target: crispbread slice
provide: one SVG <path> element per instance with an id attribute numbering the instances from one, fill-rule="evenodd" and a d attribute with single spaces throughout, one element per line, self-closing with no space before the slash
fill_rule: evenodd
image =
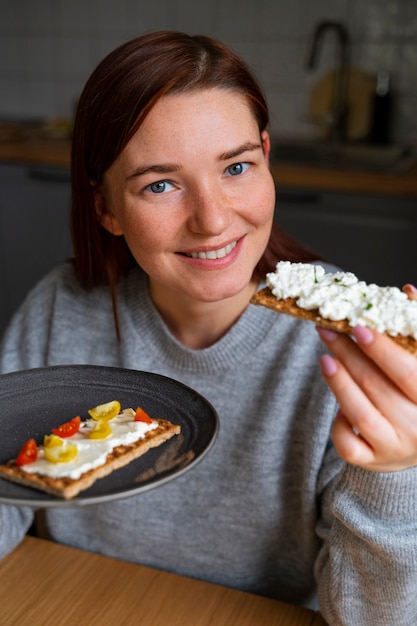
<path id="1" fill-rule="evenodd" d="M 312 321 L 319 326 L 343 333 L 350 334 L 352 329 L 347 320 L 335 321 L 327 319 L 322 317 L 317 309 L 309 310 L 297 306 L 296 302 L 296 298 L 277 299 L 269 288 L 265 287 L 253 295 L 251 299 L 252 304 L 264 306 L 277 312 L 287 314 L 302 320 Z M 390 338 L 413 354 L 417 354 L 417 341 L 413 337 L 400 335 L 392 336 L 385 332 Z"/>
<path id="2" fill-rule="evenodd" d="M 121 445 L 115 448 L 109 453 L 105 464 L 84 473 L 80 479 L 62 478 L 53 478 L 39 474 L 26 472 L 15 464 L 15 460 L 10 461 L 4 465 L 0 465 L 0 476 L 13 482 L 40 490 L 54 496 L 62 497 L 67 500 L 72 498 L 92 485 L 99 479 L 126 465 L 143 455 L 150 449 L 158 446 L 175 435 L 180 433 L 180 426 L 163 419 L 156 419 L 158 427 L 150 431 L 141 439 L 129 445 Z"/>

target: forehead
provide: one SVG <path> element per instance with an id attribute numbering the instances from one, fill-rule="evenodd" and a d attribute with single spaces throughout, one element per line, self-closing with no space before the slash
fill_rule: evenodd
<path id="1" fill-rule="evenodd" d="M 141 142 L 163 137 L 167 140 L 182 137 L 186 134 L 189 138 L 197 136 L 204 137 L 210 137 L 211 133 L 223 133 L 225 139 L 238 131 L 243 132 L 253 131 L 258 132 L 257 121 L 247 98 L 236 91 L 215 89 L 207 89 L 167 95 L 159 99 L 144 120 L 133 138 L 140 137 Z"/>
<path id="2" fill-rule="evenodd" d="M 175 94 L 171 94 L 163 97 L 158 101 L 145 119 L 145 122 L 157 116 L 181 116 L 181 111 L 191 121 L 201 115 L 206 115 L 210 112 L 225 116 L 225 117 L 238 115 L 244 118 L 249 117 L 255 119 L 247 98 L 240 93 L 228 90 L 212 89 L 208 89 Z"/>
<path id="3" fill-rule="evenodd" d="M 164 165 L 179 167 L 211 164 L 246 143 L 258 143 L 260 139 L 260 131 L 255 117 L 246 97 L 239 93 L 230 90 L 204 89 L 182 93 L 166 95 L 158 100 L 135 133 L 107 171 L 107 179 L 109 175 L 120 177 L 124 180 L 135 170 Z"/>

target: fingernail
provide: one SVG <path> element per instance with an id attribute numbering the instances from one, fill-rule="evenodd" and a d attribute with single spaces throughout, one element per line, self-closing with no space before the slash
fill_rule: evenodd
<path id="1" fill-rule="evenodd" d="M 333 375 L 336 373 L 337 369 L 337 365 L 334 359 L 329 355 L 324 355 L 319 358 L 321 368 L 324 375 L 328 377 Z"/>
<path id="2" fill-rule="evenodd" d="M 365 345 L 369 345 L 374 340 L 374 336 L 371 330 L 365 327 L 361 326 L 357 326 L 353 328 L 352 333 L 355 338 L 359 344 Z"/>
<path id="3" fill-rule="evenodd" d="M 329 329 L 317 326 L 316 329 L 319 335 L 324 341 L 328 342 L 332 342 L 336 340 L 338 336 L 339 335 L 335 332 Z"/>

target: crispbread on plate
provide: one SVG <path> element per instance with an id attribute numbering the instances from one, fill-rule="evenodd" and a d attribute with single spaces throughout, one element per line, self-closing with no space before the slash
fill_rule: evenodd
<path id="1" fill-rule="evenodd" d="M 265 287 L 253 295 L 251 299 L 252 304 L 263 306 L 277 312 L 286 314 L 302 320 L 312 321 L 319 326 L 343 333 L 348 334 L 352 333 L 352 327 L 346 320 L 336 321 L 330 320 L 322 317 L 317 309 L 309 310 L 297 306 L 296 302 L 296 298 L 277 299 L 273 294 L 269 287 Z M 413 337 L 400 335 L 392 336 L 387 333 L 384 333 L 388 336 L 395 342 L 413 354 L 417 354 L 417 341 Z"/>
<path id="2" fill-rule="evenodd" d="M 17 466 L 15 460 L 11 460 L 5 464 L 0 466 L 0 476 L 18 484 L 34 488 L 49 494 L 69 500 L 92 485 L 99 479 L 107 476 L 114 471 L 130 463 L 144 454 L 149 450 L 160 445 L 175 435 L 180 433 L 180 427 L 164 419 L 154 419 L 153 421 L 158 423 L 158 427 L 146 433 L 144 437 L 129 445 L 120 445 L 114 448 L 107 456 L 105 464 L 87 471 L 78 479 L 73 479 L 68 477 L 54 478 L 36 473 L 29 473 Z"/>

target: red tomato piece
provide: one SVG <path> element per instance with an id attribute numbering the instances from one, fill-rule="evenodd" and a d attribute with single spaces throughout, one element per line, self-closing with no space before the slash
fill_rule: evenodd
<path id="1" fill-rule="evenodd" d="M 56 428 L 52 429 L 52 432 L 56 435 L 62 438 L 67 438 L 72 436 L 77 433 L 80 427 L 81 421 L 81 416 L 76 416 L 69 421 L 63 424 Z"/>
<path id="2" fill-rule="evenodd" d="M 137 407 L 135 415 L 134 421 L 141 421 L 147 423 L 152 423 L 152 419 L 150 417 L 141 407 Z"/>
<path id="3" fill-rule="evenodd" d="M 38 447 L 34 439 L 29 439 L 22 447 L 16 459 L 16 465 L 19 466 L 25 465 L 36 461 L 38 454 Z"/>

